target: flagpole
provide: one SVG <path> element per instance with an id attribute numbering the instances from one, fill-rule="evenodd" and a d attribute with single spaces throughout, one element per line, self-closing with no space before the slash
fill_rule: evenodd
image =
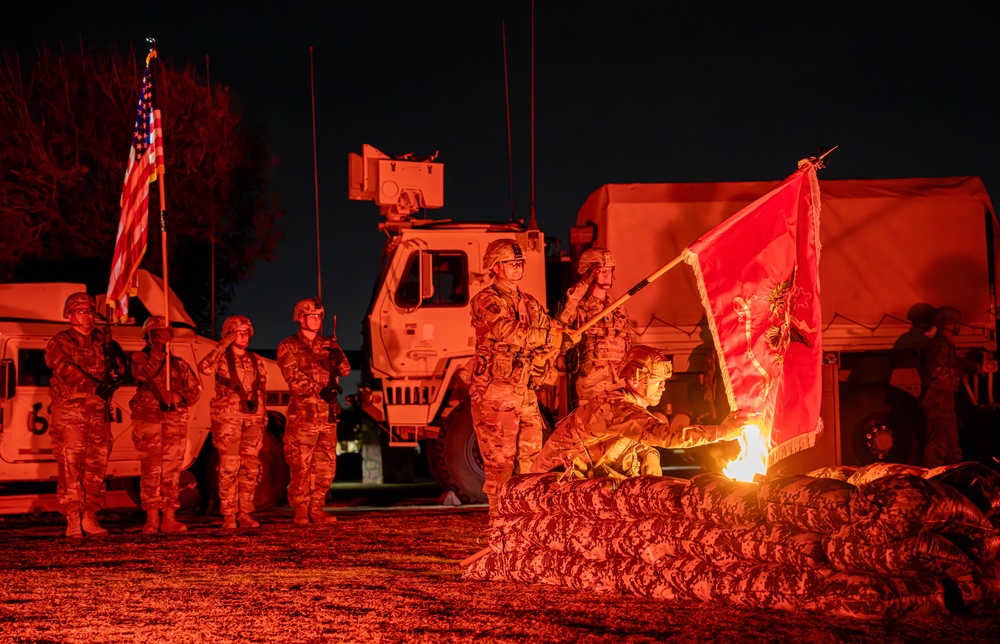
<path id="1" fill-rule="evenodd" d="M 164 169 L 161 165 L 157 173 L 157 180 L 159 193 L 161 238 L 161 247 L 163 270 L 163 306 L 164 316 L 169 329 L 171 325 L 170 318 L 168 252 L 168 237 L 166 225 L 166 209 Z M 170 344 L 169 339 L 165 345 L 166 358 L 165 379 L 165 391 L 171 391 L 171 372 L 170 365 L 171 359 Z M 157 103 L 154 102 L 153 108 L 154 116 L 154 123 L 159 123 L 162 131 L 162 124 Z M 155 41 L 152 41 L 152 46 L 149 56 L 150 65 L 157 56 Z M 155 136 L 160 139 L 163 132 L 156 132 Z M 157 158 L 157 164 L 161 163 L 163 159 Z"/>

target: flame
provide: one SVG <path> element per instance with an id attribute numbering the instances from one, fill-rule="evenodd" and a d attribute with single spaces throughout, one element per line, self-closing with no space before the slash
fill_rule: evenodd
<path id="1" fill-rule="evenodd" d="M 736 438 L 741 450 L 737 458 L 733 460 L 722 470 L 722 474 L 727 477 L 739 481 L 752 482 L 759 473 L 762 477 L 767 470 L 768 441 L 762 437 L 760 426 L 753 424 L 746 424 L 743 429 L 743 434 Z"/>

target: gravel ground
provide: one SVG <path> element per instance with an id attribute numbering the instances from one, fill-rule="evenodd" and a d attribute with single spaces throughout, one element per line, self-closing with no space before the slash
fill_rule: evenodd
<path id="1" fill-rule="evenodd" d="M 728 641 L 779 642 L 979 642 L 1000 640 L 1000 617 L 993 615 L 953 615 L 930 620 L 872 623 L 800 613 L 747 610 L 694 602 L 666 602 L 622 595 L 579 592 L 550 586 L 462 581 L 460 561 L 485 546 L 486 512 L 483 508 L 429 509 L 336 510 L 339 522 L 323 529 L 295 527 L 287 507 L 260 513 L 261 528 L 222 533 L 219 519 L 187 518 L 193 529 L 182 536 L 142 536 L 142 515 L 131 511 L 104 512 L 110 537 L 71 542 L 62 537 L 64 523 L 57 515 L 0 517 L 0 642 L 373 642 L 524 641 L 567 642 L 705 642 Z"/>

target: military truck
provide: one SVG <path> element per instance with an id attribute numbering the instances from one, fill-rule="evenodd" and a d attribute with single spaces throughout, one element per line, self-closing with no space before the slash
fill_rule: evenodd
<path id="1" fill-rule="evenodd" d="M 466 502 L 482 502 L 483 469 L 469 409 L 465 366 L 475 350 L 469 300 L 487 283 L 480 259 L 490 240 L 515 237 L 527 253 L 525 276 L 519 286 L 552 308 L 569 284 L 571 261 L 590 245 L 610 247 L 617 260 L 615 294 L 624 293 L 717 224 L 767 192 L 775 182 L 604 185 L 586 200 L 570 233 L 570 253 L 547 253 L 544 233 L 514 221 L 495 223 L 414 218 L 416 211 L 443 206 L 444 165 L 430 159 L 392 158 L 365 144 L 362 153 L 349 155 L 349 198 L 376 202 L 384 219 L 379 226 L 386 235 L 379 272 L 363 330 L 365 363 L 356 405 L 388 433 L 390 446 L 423 448 L 436 481 Z M 824 418 L 827 429 L 817 447 L 785 460 L 801 472 L 825 464 L 920 460 L 924 421 L 918 403 L 920 346 L 934 307 L 948 305 L 965 312 L 965 324 L 957 345 L 984 350 L 984 366 L 995 368 L 996 268 L 994 262 L 998 226 L 990 200 L 978 177 L 940 179 L 820 181 L 823 195 L 821 281 L 825 322 Z M 715 388 L 708 365 L 714 356 L 691 271 L 682 264 L 627 302 L 637 342 L 659 347 L 674 358 L 675 372 L 659 408 L 674 422 L 713 421 L 725 416 L 725 395 Z M 554 419 L 568 412 L 565 377 L 539 395 L 546 414 Z"/>
<path id="2" fill-rule="evenodd" d="M 85 285 L 68 283 L 38 284 L 0 284 L 0 514 L 58 510 L 58 504 L 54 494 L 57 469 L 50 442 L 51 402 L 48 391 L 51 374 L 43 358 L 50 337 L 69 327 L 62 315 L 63 302 L 69 294 L 86 290 Z M 108 507 L 126 507 L 138 503 L 139 456 L 132 442 L 129 401 L 136 391 L 136 383 L 128 375 L 111 402 L 113 444 L 108 466 Z M 268 427 L 261 453 L 262 476 L 254 499 L 258 508 L 268 507 L 281 500 L 289 480 L 281 443 L 288 397 L 287 387 L 276 362 L 265 359 L 268 382 Z M 215 379 L 202 377 L 203 394 L 191 412 L 182 483 L 185 488 L 181 495 L 192 502 L 200 495 L 217 489 L 215 466 L 219 459 L 209 439 L 210 401 L 214 394 Z M 175 295 L 171 294 L 171 322 L 176 332 L 170 351 L 194 367 L 215 345 L 214 341 L 194 334 L 194 324 Z M 162 314 L 162 283 L 146 271 L 140 269 L 139 298 L 151 314 Z M 129 356 L 145 347 L 139 324 L 111 325 L 113 336 Z"/>

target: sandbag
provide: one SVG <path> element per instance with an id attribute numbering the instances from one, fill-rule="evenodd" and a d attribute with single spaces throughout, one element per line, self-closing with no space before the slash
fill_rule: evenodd
<path id="1" fill-rule="evenodd" d="M 681 494 L 681 503 L 687 516 L 713 522 L 723 526 L 733 526 L 760 523 L 762 519 L 757 497 L 759 485 L 755 483 L 733 481 L 718 474 L 704 473 L 692 478 Z"/>
<path id="2" fill-rule="evenodd" d="M 848 481 L 850 476 L 859 468 L 855 466 L 829 466 L 827 467 L 822 467 L 807 473 L 807 476 L 815 478 L 828 478 L 841 481 Z"/>
<path id="3" fill-rule="evenodd" d="M 804 532 L 788 525 L 764 523 L 757 526 L 737 540 L 741 554 L 744 559 L 767 563 L 786 564 L 808 569 L 829 567 L 823 544 L 823 535 L 811 532 Z"/>
<path id="4" fill-rule="evenodd" d="M 719 563 L 713 563 L 692 558 L 662 559 L 653 570 L 671 585 L 679 599 L 709 601 L 718 601 L 722 598 L 716 593 L 716 588 L 727 588 L 732 586 L 736 579 L 760 564 L 741 560 Z"/>
<path id="5" fill-rule="evenodd" d="M 830 576 L 817 587 L 813 597 L 803 602 L 800 608 L 825 614 L 859 619 L 878 620 L 937 615 L 946 613 L 943 587 L 937 579 L 926 577 L 898 577 L 856 571 L 852 572 L 840 572 Z"/>
<path id="6" fill-rule="evenodd" d="M 973 562 L 962 550 L 940 534 L 925 532 L 909 538 L 887 543 L 872 543 L 865 534 L 858 531 L 852 526 L 847 526 L 836 534 L 824 539 L 824 550 L 832 567 L 841 571 L 861 570 L 894 575 L 913 575 L 943 577 L 958 577 L 969 573 L 973 568 Z"/>
<path id="7" fill-rule="evenodd" d="M 988 517 L 1000 515 L 1000 473 L 984 464 L 976 462 L 965 462 L 933 468 L 923 474 L 924 478 L 947 484 L 956 489 L 971 501 Z"/>
<path id="8" fill-rule="evenodd" d="M 653 515 L 660 516 L 678 516 L 684 514 L 681 498 L 682 493 L 689 483 L 689 480 L 662 476 L 648 475 L 621 480 L 614 493 L 612 501 L 617 515 L 624 518 L 645 518 Z"/>
<path id="9" fill-rule="evenodd" d="M 636 544 L 637 554 L 643 561 L 653 564 L 663 559 L 680 558 L 691 558 L 719 564 L 743 559 L 740 540 L 748 530 L 719 526 L 707 521 L 696 519 L 683 519 L 659 517 L 639 523 L 640 537 Z"/>
<path id="10" fill-rule="evenodd" d="M 564 551 L 568 549 L 567 542 L 574 527 L 574 522 L 571 517 L 559 514 L 533 514 L 531 515 L 502 515 L 492 520 L 488 532 L 489 547 L 496 552 L 535 551 L 547 550 Z"/>
<path id="11" fill-rule="evenodd" d="M 861 486 L 851 499 L 851 513 L 854 525 L 874 541 L 881 542 L 903 539 L 931 531 L 981 536 L 992 533 L 994 527 L 971 501 L 949 485 L 911 475 L 890 475 Z"/>
<path id="12" fill-rule="evenodd" d="M 954 579 L 962 602 L 961 610 L 976 612 L 993 612 L 1000 608 L 1000 561 L 996 560 L 976 568 L 968 574 Z"/>
<path id="13" fill-rule="evenodd" d="M 582 517 L 592 519 L 608 519 L 615 518 L 616 511 L 612 501 L 613 495 L 619 484 L 619 479 L 607 477 L 600 477 L 595 479 L 573 481 L 562 485 L 556 485 L 549 488 L 548 502 L 551 512 L 560 512 L 576 517 Z"/>
<path id="14" fill-rule="evenodd" d="M 541 474 L 528 474 L 516 475 L 507 480 L 497 491 L 497 503 L 494 513 L 498 515 L 542 513 L 551 511 L 551 490 L 555 487 L 562 485 L 559 481 L 561 473 L 543 473 Z"/>
<path id="15" fill-rule="evenodd" d="M 780 564 L 762 564 L 744 571 L 738 575 L 719 578 L 714 589 L 714 595 L 732 605 L 753 608 L 763 608 L 794 611 L 807 599 L 811 597 L 815 591 L 835 571 L 828 569 L 812 569 Z"/>
<path id="16" fill-rule="evenodd" d="M 847 482 L 829 478 L 817 478 L 801 475 L 795 475 L 766 480 L 759 486 L 758 497 L 764 518 L 768 523 L 789 525 L 806 532 L 832 533 L 851 522 L 850 501 L 857 488 Z"/>
<path id="17" fill-rule="evenodd" d="M 906 474 L 919 476 L 926 472 L 926 468 L 912 465 L 896 463 L 876 462 L 858 468 L 854 473 L 849 476 L 848 482 L 857 487 L 866 484 L 883 477 L 891 475 Z"/>

